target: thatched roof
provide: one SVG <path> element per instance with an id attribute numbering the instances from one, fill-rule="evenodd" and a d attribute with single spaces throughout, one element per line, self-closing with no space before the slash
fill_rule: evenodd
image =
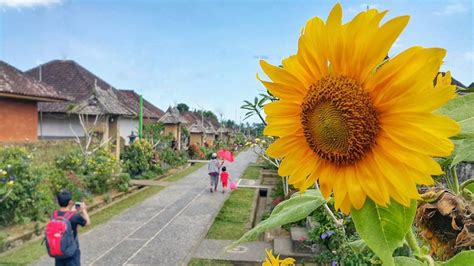
<path id="1" fill-rule="evenodd" d="M 187 122 L 180 114 L 179 110 L 175 107 L 169 107 L 165 113 L 160 119 L 159 122 L 166 124 L 176 124 L 185 123 Z"/>
<path id="2" fill-rule="evenodd" d="M 42 82 L 37 81 L 27 75 L 18 69 L 5 62 L 0 60 L 0 96 L 5 97 L 21 98 L 26 99 L 39 101 L 52 102 L 63 101 L 68 98 L 61 94 L 52 87 Z"/>
<path id="3" fill-rule="evenodd" d="M 205 132 L 206 130 L 199 122 L 195 122 L 197 123 L 192 124 L 188 129 L 190 133 L 201 134 Z"/>

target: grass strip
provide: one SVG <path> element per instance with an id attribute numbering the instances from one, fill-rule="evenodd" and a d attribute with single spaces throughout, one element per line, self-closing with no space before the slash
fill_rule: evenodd
<path id="1" fill-rule="evenodd" d="M 240 238 L 244 233 L 248 231 L 247 225 L 249 221 L 252 209 L 252 205 L 255 192 L 255 189 L 242 188 L 233 191 L 229 198 L 226 201 L 214 221 L 208 233 L 207 238 L 212 239 L 219 239 L 236 240 Z"/>
<path id="2" fill-rule="evenodd" d="M 163 187 L 154 186 L 143 190 L 129 197 L 110 206 L 95 214 L 91 215 L 92 225 L 81 230 L 82 233 L 86 232 L 97 226 L 106 222 L 116 215 L 134 206 L 159 192 Z M 41 240 L 34 241 L 31 241 L 14 250 L 5 253 L 0 256 L 0 265 L 20 265 L 29 264 L 39 259 L 43 256 L 47 255 L 45 246 L 41 244 Z"/>
<path id="3" fill-rule="evenodd" d="M 199 259 L 193 258 L 188 264 L 188 266 L 232 266 L 233 264 L 229 262 L 216 260 Z"/>
<path id="4" fill-rule="evenodd" d="M 260 165 L 255 163 L 251 163 L 246 169 L 244 172 L 244 174 L 242 176 L 243 179 L 253 179 L 255 180 L 259 178 L 260 176 L 261 167 Z"/>
<path id="5" fill-rule="evenodd" d="M 177 173 L 163 179 L 164 181 L 171 182 L 175 182 L 181 179 L 191 173 L 195 171 L 204 165 L 204 163 L 197 163 L 193 165 L 180 172 Z"/>

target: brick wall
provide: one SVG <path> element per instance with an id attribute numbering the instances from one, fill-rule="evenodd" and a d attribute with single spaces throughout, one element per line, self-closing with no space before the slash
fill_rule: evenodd
<path id="1" fill-rule="evenodd" d="M 37 108 L 37 102 L 33 101 L 27 101 L 16 99 L 4 98 L 0 97 L 0 142 L 12 142 L 33 141 L 37 140 L 38 117 Z"/>

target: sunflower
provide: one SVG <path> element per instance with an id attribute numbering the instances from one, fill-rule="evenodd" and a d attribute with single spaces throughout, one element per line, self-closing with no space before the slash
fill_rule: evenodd
<path id="1" fill-rule="evenodd" d="M 348 214 L 352 207 L 360 210 L 368 197 L 381 206 L 387 206 L 391 198 L 408 207 L 411 200 L 420 198 L 415 184 L 433 185 L 432 175 L 442 175 L 442 169 L 432 157 L 449 156 L 454 146 L 449 137 L 458 134 L 460 127 L 450 118 L 431 113 L 455 96 L 455 86 L 452 86 L 449 72 L 444 76 L 438 76 L 436 88 L 433 83 L 446 52 L 439 48 L 413 47 L 388 60 L 388 51 L 408 22 L 409 16 L 397 17 L 380 26 L 380 22 L 387 13 L 371 9 L 359 14 L 350 22 L 342 25 L 342 10 L 340 4 L 336 4 L 330 13 L 325 24 L 318 16 L 308 21 L 299 38 L 297 54 L 284 59 L 280 67 L 271 65 L 265 61 L 260 61 L 261 67 L 272 82 L 264 81 L 257 77 L 271 93 L 277 97 L 278 101 L 267 104 L 264 108 L 267 124 L 264 134 L 279 137 L 266 151 L 269 156 L 283 159 L 279 168 L 280 176 L 289 176 L 289 182 L 302 191 L 318 182 L 323 196 L 328 198 L 333 191 L 336 208 Z"/>
<path id="2" fill-rule="evenodd" d="M 272 254 L 272 250 L 265 250 L 267 255 L 267 257 L 263 263 L 262 262 L 262 266 L 287 266 L 296 265 L 294 264 L 295 260 L 292 258 L 288 258 L 281 260 L 279 259 L 279 255 L 275 258 L 276 257 Z"/>

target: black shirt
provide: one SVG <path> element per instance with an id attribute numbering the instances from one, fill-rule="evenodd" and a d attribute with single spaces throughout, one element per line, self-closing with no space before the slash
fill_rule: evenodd
<path id="1" fill-rule="evenodd" d="M 69 219 L 69 220 L 71 224 L 74 236 L 77 240 L 77 229 L 78 225 L 85 226 L 87 222 L 80 214 L 76 213 Z M 62 211 L 58 211 L 58 216 L 64 216 L 66 212 Z"/>

